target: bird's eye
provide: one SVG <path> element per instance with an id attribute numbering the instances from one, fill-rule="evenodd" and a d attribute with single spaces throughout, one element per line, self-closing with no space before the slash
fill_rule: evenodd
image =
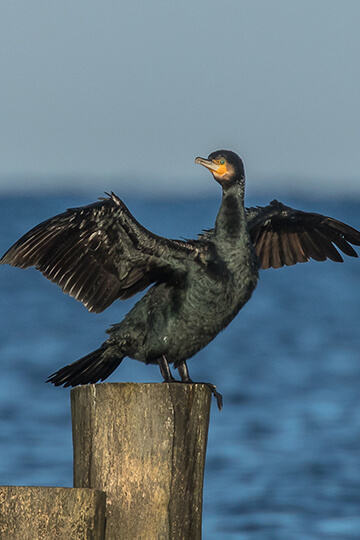
<path id="1" fill-rule="evenodd" d="M 219 165 L 224 165 L 225 163 L 225 159 L 221 159 L 219 163 L 221 164 Z"/>

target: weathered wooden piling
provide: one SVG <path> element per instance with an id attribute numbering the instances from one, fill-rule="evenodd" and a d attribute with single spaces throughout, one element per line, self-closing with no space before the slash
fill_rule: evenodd
<path id="1" fill-rule="evenodd" d="M 103 540 L 105 536 L 105 493 L 97 490 L 50 487 L 0 486 L 0 538 L 6 540 Z"/>
<path id="2" fill-rule="evenodd" d="M 211 396 L 210 388 L 201 384 L 163 384 L 104 383 L 73 388 L 71 393 L 74 455 L 74 486 L 99 489 L 106 492 L 106 540 L 168 540 L 199 540 L 201 535 L 202 500 L 203 480 Z"/>

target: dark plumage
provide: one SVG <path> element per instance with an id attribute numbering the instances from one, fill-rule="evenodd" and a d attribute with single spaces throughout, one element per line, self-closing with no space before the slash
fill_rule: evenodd
<path id="1" fill-rule="evenodd" d="M 191 382 L 185 361 L 203 348 L 225 328 L 249 299 L 257 283 L 259 268 L 277 268 L 313 259 L 322 261 L 328 258 L 339 263 L 343 261 L 338 249 L 348 256 L 358 256 L 351 245 L 360 245 L 360 232 L 335 219 L 318 214 L 294 210 L 274 200 L 266 207 L 244 208 L 245 175 L 242 160 L 233 152 L 223 150 L 211 153 L 208 159 L 196 158 L 195 162 L 207 167 L 222 187 L 222 200 L 214 229 L 206 231 L 195 240 L 184 241 L 167 239 L 153 234 L 138 223 L 121 200 L 114 193 L 91 205 L 71 209 L 40 224 L 27 233 L 10 248 L 0 262 L 23 268 L 34 266 L 65 292 L 80 301 L 92 312 L 101 312 L 117 299 L 125 299 L 153 284 L 122 321 L 107 330 L 109 337 L 98 349 L 51 375 L 48 380 L 56 385 L 72 386 L 105 380 L 126 356 L 148 363 L 158 364 L 165 381 L 174 382 L 169 367 L 170 362 L 178 369 L 182 382 Z M 217 399 L 221 409 L 221 397 L 213 385 L 209 385 Z"/>

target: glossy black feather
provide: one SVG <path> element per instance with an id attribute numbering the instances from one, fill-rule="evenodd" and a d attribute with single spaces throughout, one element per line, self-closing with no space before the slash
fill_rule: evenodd
<path id="1" fill-rule="evenodd" d="M 278 268 L 284 265 L 289 266 L 298 262 L 306 262 L 311 258 L 315 260 L 322 261 L 328 258 L 336 262 L 343 262 L 342 258 L 335 246 L 336 246 L 347 255 L 357 257 L 356 251 L 349 244 L 360 245 L 360 233 L 355 229 L 335 219 L 319 214 L 300 211 L 286 206 L 275 200 L 268 206 L 248 209 L 248 221 L 251 239 L 255 239 L 254 244 L 256 250 L 259 255 L 256 237 L 260 231 L 265 237 L 272 238 L 282 234 L 284 244 L 290 248 L 286 250 L 279 250 L 275 241 L 266 243 L 272 254 L 267 254 L 265 249 L 259 256 L 262 269 L 271 267 Z M 285 240 L 289 237 L 289 243 Z"/>
<path id="2" fill-rule="evenodd" d="M 154 282 L 160 282 L 169 279 L 171 274 L 184 272 L 189 259 L 197 254 L 193 243 L 169 240 L 153 234 L 138 223 L 121 200 L 113 194 L 108 198 L 84 207 L 71 209 L 39 224 L 16 242 L 3 257 L 0 262 L 23 268 L 34 266 L 47 278 L 61 287 L 64 292 L 82 302 L 91 312 L 102 312 L 117 298 L 126 299 L 142 290 Z"/>
<path id="3" fill-rule="evenodd" d="M 248 300 L 257 284 L 259 265 L 264 269 L 288 266 L 314 259 L 320 261 L 328 259 L 338 262 L 344 261 L 338 250 L 351 257 L 358 256 L 352 245 L 360 246 L 360 232 L 348 225 L 327 216 L 292 209 L 275 200 L 265 207 L 244 208 L 245 175 L 242 160 L 232 152 L 222 150 L 211 154 L 208 159 L 197 158 L 197 162 L 210 169 L 215 179 L 222 186 L 223 196 L 214 229 L 206 231 L 196 240 L 171 240 L 155 235 L 139 224 L 122 201 L 113 194 L 91 205 L 71 209 L 39 224 L 21 238 L 9 249 L 0 262 L 23 268 L 34 266 L 65 292 L 82 302 L 90 311 L 101 312 L 117 299 L 125 299 L 154 284 L 119 324 L 114 325 L 106 332 L 110 335 L 100 348 L 51 375 L 49 381 L 56 385 L 72 386 L 105 380 L 126 356 L 148 363 L 158 363 L 165 379 L 169 381 L 168 363 L 174 363 L 183 381 L 190 382 L 185 361 L 203 348 L 229 323 Z M 210 386 L 221 408 L 221 399 L 214 386 Z"/>

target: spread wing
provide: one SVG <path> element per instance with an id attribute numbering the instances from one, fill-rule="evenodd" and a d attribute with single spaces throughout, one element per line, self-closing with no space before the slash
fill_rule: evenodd
<path id="1" fill-rule="evenodd" d="M 285 265 L 290 266 L 300 262 L 307 262 L 310 258 L 320 262 L 329 259 L 336 262 L 344 262 L 339 250 L 350 257 L 357 257 L 357 253 L 350 244 L 360 246 L 360 232 L 353 228 L 335 219 L 319 214 L 300 211 L 284 205 L 274 199 L 268 206 L 246 209 L 250 235 L 261 263 L 261 268 L 266 269 L 271 267 L 279 268 Z"/>
<path id="2" fill-rule="evenodd" d="M 196 252 L 196 241 L 188 242 L 163 238 L 152 233 L 137 222 L 123 202 L 113 193 L 109 197 L 90 205 L 69 210 L 39 224 L 17 241 L 5 254 L 0 261 L 20 268 L 35 267 L 42 272 L 44 276 L 61 287 L 64 292 L 80 301 L 92 312 L 100 312 L 107 308 L 115 299 L 127 299 L 153 283 L 168 280 L 172 276 L 179 280 L 186 271 L 187 262 Z"/>
<path id="3" fill-rule="evenodd" d="M 263 269 L 274 268 L 280 268 L 285 265 L 290 266 L 300 262 L 306 262 L 312 259 L 319 261 L 330 259 L 336 262 L 344 262 L 339 250 L 348 256 L 355 257 L 359 256 L 350 244 L 360 246 L 360 232 L 350 226 L 330 217 L 319 214 L 300 211 L 284 205 L 274 199 L 268 206 L 247 208 L 246 213 L 250 236 Z M 200 240 L 210 240 L 214 233 L 214 229 L 208 229 L 198 236 Z"/>

